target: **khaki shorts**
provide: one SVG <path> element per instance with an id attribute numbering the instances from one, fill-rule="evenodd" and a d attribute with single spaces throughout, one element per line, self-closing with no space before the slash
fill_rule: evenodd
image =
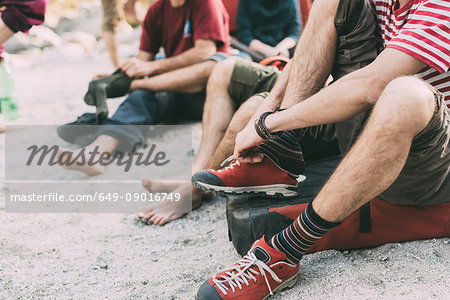
<path id="1" fill-rule="evenodd" d="M 111 32 L 115 33 L 118 26 L 122 18 L 123 14 L 123 10 L 121 4 L 123 3 L 119 0 L 102 0 L 103 13 L 103 17 L 102 30 L 104 31 Z"/>
<path id="2" fill-rule="evenodd" d="M 384 200 L 396 204 L 421 205 L 431 205 L 450 201 L 450 127 L 450 119 L 448 109 L 445 104 L 444 98 L 442 94 L 430 86 L 435 96 L 436 105 L 434 114 L 428 125 L 414 138 L 406 163 L 397 179 L 394 182 L 385 192 L 380 195 Z"/>
<path id="3" fill-rule="evenodd" d="M 235 102 L 236 107 L 240 106 L 245 101 L 252 96 L 260 93 L 264 98 L 273 87 L 277 79 L 280 72 L 275 66 L 265 66 L 252 62 L 240 59 L 238 59 L 235 64 L 228 88 L 228 92 L 230 96 Z"/>

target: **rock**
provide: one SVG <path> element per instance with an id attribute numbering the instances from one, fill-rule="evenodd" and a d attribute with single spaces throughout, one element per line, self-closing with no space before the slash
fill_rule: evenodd
<path id="1" fill-rule="evenodd" d="M 4 43 L 5 51 L 11 53 L 15 53 L 33 48 L 36 48 L 31 38 L 25 34 L 21 32 L 16 33 L 14 36 Z"/>
<path id="2" fill-rule="evenodd" d="M 58 46 L 62 44 L 61 38 L 55 33 L 51 29 L 44 26 L 34 27 L 30 29 L 29 34 L 27 34 L 20 32 L 16 34 L 4 44 L 6 52 L 15 53 L 22 51 L 29 50 L 35 48 L 40 48 L 40 49 L 51 46 Z"/>
<path id="3" fill-rule="evenodd" d="M 47 27 L 43 26 L 35 26 L 37 27 L 32 27 L 29 32 L 29 36 L 35 39 L 35 43 L 39 44 L 41 49 L 42 48 L 52 46 L 56 47 L 61 45 L 62 44 L 62 40 L 60 36 L 55 33 L 54 31 Z"/>
<path id="4" fill-rule="evenodd" d="M 55 28 L 55 30 L 58 34 L 62 34 L 65 32 L 75 31 L 79 31 L 89 33 L 99 38 L 101 33 L 102 17 L 103 13 L 102 8 L 99 1 L 83 1 L 78 4 L 78 13 L 73 16 L 67 16 L 60 18 L 58 24 Z"/>
<path id="5" fill-rule="evenodd" d="M 386 261 L 390 258 L 387 257 L 389 256 L 383 255 L 379 258 L 381 262 L 382 261 Z"/>
<path id="6" fill-rule="evenodd" d="M 84 50 L 88 52 L 94 50 L 97 44 L 97 40 L 96 40 L 95 36 L 89 33 L 79 31 L 75 31 L 73 32 L 69 32 L 62 34 L 62 39 L 64 42 L 76 44 L 83 46 Z"/>
<path id="7" fill-rule="evenodd" d="M 71 60 L 77 60 L 83 58 L 86 54 L 86 52 L 83 46 L 79 44 L 75 43 L 64 43 L 62 47 L 58 48 L 58 50 L 62 52 L 63 57 L 67 58 Z"/>

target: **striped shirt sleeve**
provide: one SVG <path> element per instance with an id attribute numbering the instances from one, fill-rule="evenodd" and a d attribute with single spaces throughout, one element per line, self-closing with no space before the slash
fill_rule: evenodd
<path id="1" fill-rule="evenodd" d="M 406 53 L 422 61 L 442 73 L 447 72 L 450 66 L 450 0 L 429 0 L 427 1 L 422 1 L 418 7 L 409 13 L 408 19 L 407 23 L 403 26 L 398 35 L 389 42 L 386 47 L 396 49 Z"/>

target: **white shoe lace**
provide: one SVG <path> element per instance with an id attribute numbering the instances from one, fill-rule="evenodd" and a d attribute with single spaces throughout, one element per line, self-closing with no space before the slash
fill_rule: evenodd
<path id="1" fill-rule="evenodd" d="M 268 288 L 271 296 L 273 294 L 268 279 L 266 275 L 266 270 L 274 280 L 280 283 L 283 281 L 263 262 L 258 259 L 257 258 L 254 253 L 250 252 L 246 255 L 233 266 L 229 268 L 223 270 L 219 273 L 225 272 L 225 275 L 221 275 L 216 279 L 217 274 L 214 276 L 213 281 L 216 285 L 222 292 L 225 295 L 227 295 L 227 290 L 231 289 L 234 294 L 236 288 L 242 289 L 243 285 L 249 286 L 250 283 L 249 280 L 257 281 L 255 275 L 261 274 L 265 279 Z M 259 271 L 258 271 L 250 267 L 257 266 Z"/>
<path id="2" fill-rule="evenodd" d="M 239 161 L 235 159 L 233 155 L 231 155 L 231 156 L 224 160 L 220 165 L 222 167 L 223 167 L 228 164 L 229 164 L 228 166 L 223 169 L 224 170 L 234 169 L 235 166 L 239 166 L 241 165 Z M 219 172 L 221 171 L 220 169 Z M 231 162 L 233 163 L 230 163 Z"/>

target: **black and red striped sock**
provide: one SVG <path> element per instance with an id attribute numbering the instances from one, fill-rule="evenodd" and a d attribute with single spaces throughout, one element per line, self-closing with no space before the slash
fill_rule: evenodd
<path id="1" fill-rule="evenodd" d="M 305 253 L 312 245 L 332 228 L 340 224 L 340 222 L 335 223 L 326 221 L 317 214 L 314 210 L 311 202 L 303 212 L 291 225 L 281 232 L 275 235 L 268 243 L 275 249 L 284 252 L 287 257 L 287 261 L 291 263 L 297 264 Z"/>
<path id="2" fill-rule="evenodd" d="M 305 163 L 301 147 L 299 142 L 300 136 L 296 130 L 282 131 L 281 133 L 268 141 L 258 146 L 257 151 L 268 157 L 280 168 L 294 175 L 298 175 L 303 174 L 305 167 Z"/>

